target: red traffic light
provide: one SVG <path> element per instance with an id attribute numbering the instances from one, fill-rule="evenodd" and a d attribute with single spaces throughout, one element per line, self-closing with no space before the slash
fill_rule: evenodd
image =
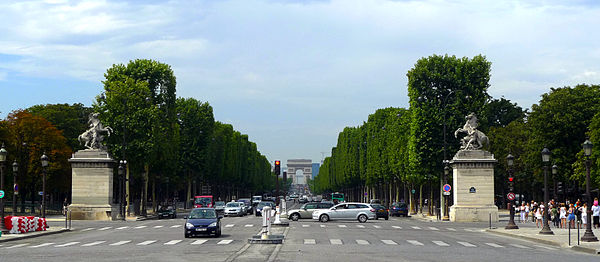
<path id="1" fill-rule="evenodd" d="M 280 161 L 278 159 L 276 162 L 275 160 L 275 165 L 279 166 L 280 165 Z"/>
<path id="2" fill-rule="evenodd" d="M 509 177 L 508 180 L 509 178 L 509 182 L 513 182 L 514 177 Z"/>

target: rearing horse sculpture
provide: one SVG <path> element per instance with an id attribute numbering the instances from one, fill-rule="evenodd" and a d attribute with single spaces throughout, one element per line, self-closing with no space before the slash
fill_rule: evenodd
<path id="1" fill-rule="evenodd" d="M 107 150 L 103 143 L 104 137 L 101 133 L 106 131 L 109 137 L 112 131 L 112 128 L 108 127 L 105 128 L 100 121 L 98 117 L 99 113 L 91 113 L 88 121 L 90 128 L 78 137 L 78 141 L 81 143 L 83 142 L 84 146 L 89 149 L 100 149 Z"/>
<path id="2" fill-rule="evenodd" d="M 461 138 L 460 143 L 461 141 L 461 150 L 479 150 L 485 145 L 489 143 L 488 137 L 481 131 L 477 130 L 478 124 L 478 120 L 475 114 L 471 113 L 465 117 L 466 121 L 465 125 L 461 128 L 457 129 L 454 134 L 457 139 L 458 135 L 465 132 L 465 136 Z"/>

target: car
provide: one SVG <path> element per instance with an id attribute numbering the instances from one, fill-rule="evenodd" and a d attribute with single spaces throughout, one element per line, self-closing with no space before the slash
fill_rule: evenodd
<path id="1" fill-rule="evenodd" d="M 307 203 L 308 201 L 308 199 L 304 197 L 300 197 L 302 198 L 299 198 L 298 202 L 302 204 L 303 203 Z"/>
<path id="2" fill-rule="evenodd" d="M 361 223 L 365 223 L 370 219 L 375 219 L 376 215 L 375 213 L 376 211 L 370 204 L 349 202 L 350 203 L 344 203 L 338 204 L 334 206 L 329 209 L 317 210 L 313 212 L 312 217 L 313 220 L 318 220 L 322 222 L 327 222 L 333 220 L 357 220 Z"/>
<path id="3" fill-rule="evenodd" d="M 257 216 L 261 216 L 262 214 L 262 209 L 266 206 L 268 206 L 272 208 L 273 210 L 275 207 L 275 206 L 274 202 L 266 201 L 262 201 L 256 206 L 255 215 Z"/>
<path id="4" fill-rule="evenodd" d="M 312 214 L 315 210 L 322 209 L 328 209 L 332 207 L 334 203 L 307 203 L 302 206 L 298 209 L 293 209 L 288 211 L 288 218 L 294 221 L 298 221 L 299 219 L 312 218 Z"/>
<path id="5" fill-rule="evenodd" d="M 378 204 L 371 204 L 371 208 L 372 207 L 377 211 L 375 212 L 376 216 L 375 219 L 382 218 L 383 218 L 386 220 L 390 219 L 389 218 L 389 213 L 387 208 L 382 205 Z"/>
<path id="6" fill-rule="evenodd" d="M 158 211 L 157 214 L 158 219 L 167 218 L 176 218 L 177 216 L 176 208 L 173 207 L 175 206 L 169 205 L 165 206 L 161 206 Z"/>
<path id="7" fill-rule="evenodd" d="M 230 202 L 225 205 L 225 209 L 224 216 L 243 216 L 245 215 L 245 211 L 242 202 Z"/>
<path id="8" fill-rule="evenodd" d="M 402 202 L 394 202 L 390 208 L 390 215 L 393 216 L 403 216 L 407 217 L 408 215 L 408 207 L 406 203 Z"/>
<path id="9" fill-rule="evenodd" d="M 184 237 L 187 238 L 194 236 L 201 235 L 207 235 L 214 234 L 215 237 L 221 237 L 221 223 L 220 221 L 222 217 L 218 215 L 214 208 L 194 208 L 186 218 L 184 229 Z"/>
<path id="10" fill-rule="evenodd" d="M 218 214 L 224 215 L 224 212 L 226 203 L 223 201 L 216 201 L 215 204 L 215 210 L 217 213 Z"/>
<path id="11" fill-rule="evenodd" d="M 244 207 L 245 211 L 247 214 L 251 214 L 253 213 L 253 209 L 251 205 L 251 201 L 250 198 L 240 198 L 242 199 L 238 199 L 237 202 L 242 202 L 244 203 Z"/>
<path id="12" fill-rule="evenodd" d="M 251 201 L 252 207 L 255 208 L 257 204 L 261 202 L 262 200 L 262 196 L 258 195 L 254 196 L 252 196 Z"/>
<path id="13" fill-rule="evenodd" d="M 381 201 L 378 199 L 371 199 L 370 202 L 370 204 L 381 204 Z"/>

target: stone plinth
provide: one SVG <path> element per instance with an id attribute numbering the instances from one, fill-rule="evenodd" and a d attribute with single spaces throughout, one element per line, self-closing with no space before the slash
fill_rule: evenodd
<path id="1" fill-rule="evenodd" d="M 72 168 L 72 203 L 69 207 L 72 212 L 72 219 L 81 220 L 111 220 L 113 188 L 113 169 L 116 161 L 111 158 L 106 151 L 85 149 L 77 151 L 69 161 Z"/>
<path id="2" fill-rule="evenodd" d="M 494 164 L 497 162 L 492 153 L 481 150 L 460 150 L 450 162 L 453 172 L 453 191 L 454 205 L 450 207 L 450 221 L 463 222 L 490 221 L 490 215 L 492 222 L 498 222 L 498 209 L 494 204 Z"/>

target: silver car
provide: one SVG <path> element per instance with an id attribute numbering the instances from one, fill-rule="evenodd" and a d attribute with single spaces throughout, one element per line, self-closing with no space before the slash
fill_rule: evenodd
<path id="1" fill-rule="evenodd" d="M 243 203 L 239 202 L 230 202 L 226 204 L 225 209 L 224 215 L 227 216 L 244 216 L 246 212 L 245 211 L 243 205 Z"/>
<path id="2" fill-rule="evenodd" d="M 318 220 L 322 222 L 327 222 L 331 220 L 357 220 L 361 223 L 365 223 L 370 219 L 375 219 L 376 214 L 374 213 L 377 211 L 368 204 L 364 203 L 351 203 L 342 203 L 334 206 L 329 209 L 319 210 L 314 211 L 312 215 L 313 220 Z"/>
<path id="3" fill-rule="evenodd" d="M 294 221 L 296 221 L 299 219 L 307 218 L 308 219 L 312 218 L 312 213 L 317 210 L 320 209 L 328 209 L 332 207 L 334 203 L 307 203 L 303 205 L 302 206 L 302 207 L 298 209 L 293 209 L 289 211 L 288 212 L 288 218 Z"/>

